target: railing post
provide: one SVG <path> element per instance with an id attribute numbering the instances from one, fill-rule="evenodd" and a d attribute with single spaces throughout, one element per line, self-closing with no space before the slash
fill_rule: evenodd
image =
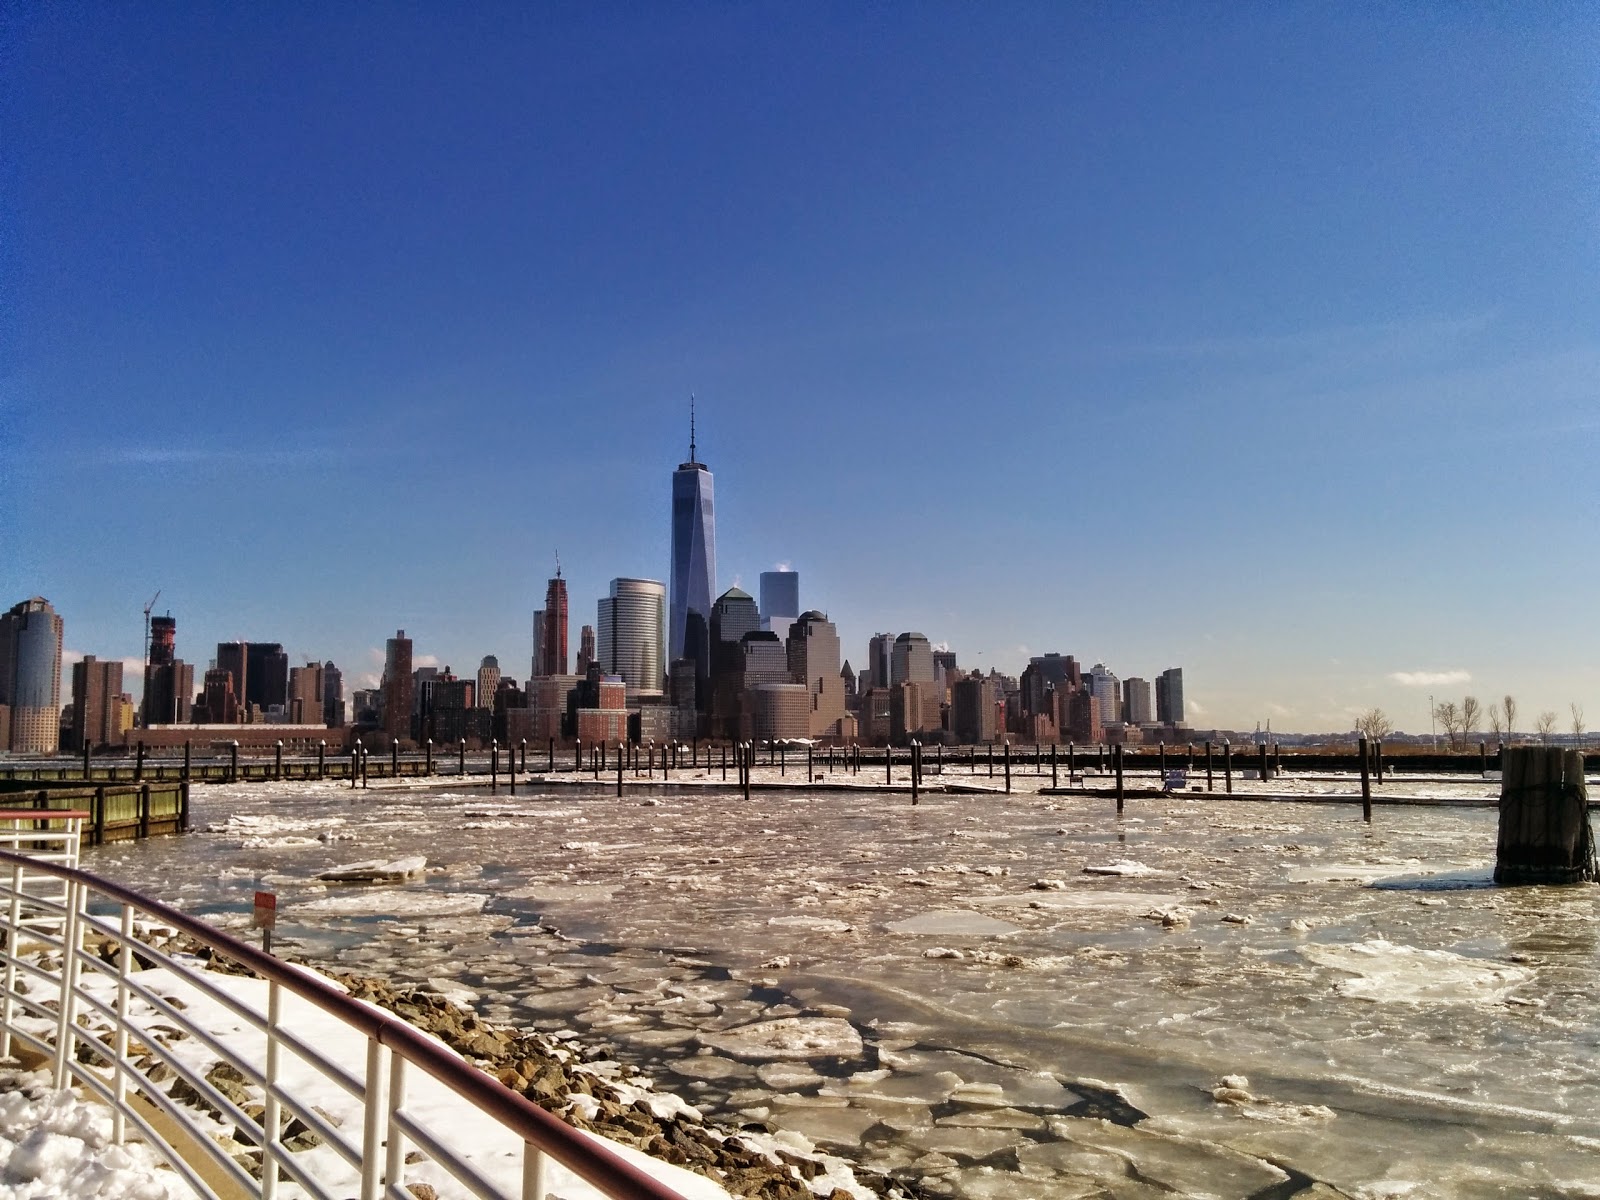
<path id="1" fill-rule="evenodd" d="M 6 944 L 7 955 L 4 970 L 4 995 L 0 1007 L 0 1057 L 9 1057 L 11 1053 L 11 1040 L 14 1016 L 13 998 L 15 994 L 16 976 L 15 958 L 18 950 L 22 888 L 22 870 L 20 864 L 12 864 Z M 13 821 L 11 825 L 12 830 L 18 829 L 18 823 Z"/>
<path id="2" fill-rule="evenodd" d="M 83 899 L 79 881 L 68 879 L 65 892 L 66 908 L 62 929 L 61 987 L 59 1004 L 54 1083 L 57 1090 L 71 1087 L 70 1067 L 76 1030 L 77 1003 L 76 988 L 77 964 L 77 946 L 80 934 L 78 914 Z"/>
<path id="3" fill-rule="evenodd" d="M 546 1157 L 542 1151 L 531 1143 L 524 1142 L 522 1190 L 522 1200 L 546 1200 L 548 1189 L 546 1165 Z"/>
<path id="4" fill-rule="evenodd" d="M 126 1134 L 126 1065 L 128 1042 L 127 1026 L 130 995 L 129 980 L 132 970 L 133 913 L 130 906 L 123 904 L 121 910 L 118 962 L 117 1019 L 114 1039 L 113 1118 L 113 1143 L 123 1144 Z"/>
<path id="5" fill-rule="evenodd" d="M 380 1200 L 383 1164 L 382 1143 L 388 1122 L 385 1113 L 387 1087 L 386 1083 L 388 1051 L 376 1038 L 368 1038 L 364 1094 L 365 1107 L 364 1112 L 360 1200 Z"/>
<path id="6" fill-rule="evenodd" d="M 387 1113 L 387 1144 L 383 1181 L 387 1188 L 397 1188 L 404 1176 L 404 1161 L 406 1149 L 406 1140 L 396 1116 L 404 1109 L 406 1098 L 406 1075 L 407 1061 L 402 1057 L 391 1053 Z M 511 749 L 513 773 L 515 769 L 515 750 Z"/>
<path id="7" fill-rule="evenodd" d="M 277 1191 L 278 1169 L 275 1155 L 279 1152 L 281 1131 L 281 1105 L 278 1094 L 280 1044 L 277 1032 L 281 1021 L 281 988 L 277 981 L 269 981 L 268 992 L 264 1076 L 265 1092 L 264 1109 L 261 1120 L 263 1130 L 261 1192 L 263 1200 L 274 1200 Z"/>

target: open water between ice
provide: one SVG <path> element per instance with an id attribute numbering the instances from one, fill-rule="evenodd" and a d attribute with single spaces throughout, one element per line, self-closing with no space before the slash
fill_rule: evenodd
<path id="1" fill-rule="evenodd" d="M 1489 888 L 1495 837 L 1493 809 L 1380 808 L 1369 830 L 1353 808 L 1196 798 L 1133 801 L 1120 821 L 1104 799 L 1023 794 L 905 796 L 829 791 L 631 795 L 524 787 L 516 798 L 438 787 L 353 792 L 330 782 L 196 787 L 193 835 L 88 851 L 84 866 L 237 928 L 244 926 L 256 887 L 279 892 L 278 948 L 333 967 L 472 989 L 484 1015 L 605 1043 L 713 1116 L 791 1129 L 866 1166 L 920 1181 L 931 1193 L 967 1197 L 1600 1197 L 1600 1087 L 1596 888 Z M 427 856 L 423 878 L 363 886 L 318 884 L 316 872 L 355 860 Z"/>

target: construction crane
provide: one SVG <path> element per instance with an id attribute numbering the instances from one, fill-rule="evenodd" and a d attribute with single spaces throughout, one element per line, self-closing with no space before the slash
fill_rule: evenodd
<path id="1" fill-rule="evenodd" d="M 151 613 L 161 593 L 160 588 L 144 607 L 143 611 L 144 619 L 144 664 L 148 671 L 151 639 Z"/>

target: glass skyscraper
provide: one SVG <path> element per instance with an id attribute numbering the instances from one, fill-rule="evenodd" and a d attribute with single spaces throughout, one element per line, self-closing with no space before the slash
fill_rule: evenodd
<path id="1" fill-rule="evenodd" d="M 713 476 L 704 465 L 696 461 L 693 420 L 691 415 L 690 460 L 679 465 L 672 478 L 672 533 L 668 643 L 669 661 L 692 658 L 698 663 L 697 675 L 704 678 L 708 669 L 708 640 L 711 609 L 715 586 L 715 534 Z"/>
<path id="2" fill-rule="evenodd" d="M 621 676 L 625 681 L 630 694 L 661 694 L 664 687 L 666 664 L 664 660 L 663 627 L 665 590 L 659 581 L 618 577 L 610 582 L 610 596 L 598 600 L 597 658 L 605 674 Z"/>

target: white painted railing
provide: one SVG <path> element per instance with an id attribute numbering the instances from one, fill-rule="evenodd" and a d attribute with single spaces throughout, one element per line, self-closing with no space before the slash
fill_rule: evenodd
<path id="1" fill-rule="evenodd" d="M 179 911 L 75 868 L 77 826 L 69 818 L 47 834 L 34 827 L 40 814 L 28 812 L 0 856 L 5 911 L 1 1051 L 31 1050 L 53 1064 L 56 1086 L 79 1085 L 112 1107 L 114 1139 L 123 1141 L 132 1127 L 199 1195 L 228 1200 L 245 1193 L 275 1200 L 282 1180 L 297 1194 L 335 1200 L 357 1191 L 362 1200 L 416 1200 L 407 1183 L 451 1176 L 466 1193 L 489 1199 L 544 1200 L 556 1164 L 604 1196 L 633 1200 L 684 1200 L 681 1195 L 614 1148 L 578 1132 L 396 1016 L 348 995 L 314 972 L 288 964 Z M 209 971 L 194 957 L 160 951 L 138 936 L 152 926 L 176 930 L 254 973 L 255 979 Z M 207 1062 L 226 1063 L 245 1081 L 229 1090 L 217 1086 Z M 315 1134 L 315 1149 L 285 1145 L 285 1127 Z M 186 1105 L 168 1094 L 173 1075 L 194 1093 Z"/>

